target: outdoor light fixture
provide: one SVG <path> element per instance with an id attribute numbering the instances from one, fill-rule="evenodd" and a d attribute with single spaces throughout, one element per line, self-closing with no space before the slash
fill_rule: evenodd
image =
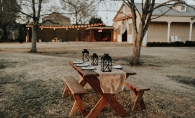
<path id="1" fill-rule="evenodd" d="M 108 55 L 110 54 L 104 54 L 101 58 L 101 71 L 104 72 L 111 72 L 112 70 L 112 58 Z"/>
<path id="2" fill-rule="evenodd" d="M 98 32 L 102 32 L 102 29 L 99 29 Z"/>
<path id="3" fill-rule="evenodd" d="M 82 58 L 83 62 L 85 62 L 89 61 L 89 51 L 86 49 L 85 48 L 82 52 L 83 56 L 82 54 Z"/>
<path id="4" fill-rule="evenodd" d="M 98 65 L 98 55 L 96 53 L 92 53 L 94 54 L 91 56 L 91 65 L 96 66 Z"/>

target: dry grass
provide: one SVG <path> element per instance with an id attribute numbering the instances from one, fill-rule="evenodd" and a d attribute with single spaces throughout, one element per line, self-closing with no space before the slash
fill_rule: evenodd
<path id="1" fill-rule="evenodd" d="M 26 118 L 30 117 L 37 118 L 61 118 L 68 117 L 74 100 L 69 96 L 65 98 L 61 97 L 64 87 L 61 76 L 66 75 L 72 75 L 78 77 L 77 73 L 68 64 L 68 62 L 74 60 L 81 59 L 81 50 L 87 48 L 91 53 L 95 52 L 100 55 L 108 52 L 113 58 L 114 62 L 137 73 L 136 75 L 128 77 L 132 79 L 152 88 L 150 91 L 145 92 L 144 97 L 147 109 L 143 111 L 136 112 L 134 114 L 130 112 L 133 104 L 134 96 L 132 92 L 127 88 L 122 92 L 115 94 L 117 99 L 129 113 L 129 118 L 162 118 L 166 117 L 171 118 L 195 118 L 195 81 L 194 83 L 195 75 L 195 52 L 194 54 L 195 47 L 150 47 L 152 48 L 142 47 L 141 54 L 141 59 L 142 66 L 136 67 L 131 67 L 129 63 L 132 52 L 132 46 L 127 43 L 101 42 L 61 42 L 59 43 L 38 43 L 37 45 L 39 53 L 33 54 L 28 52 L 30 49 L 31 44 L 29 43 L 20 44 L 16 43 L 1 43 L 0 46 L 0 114 L 1 118 Z M 84 95 L 84 104 L 88 112 L 96 102 L 100 96 L 92 90 L 88 90 L 90 94 Z M 102 118 L 107 117 L 118 118 L 119 116 L 108 106 L 106 106 L 98 117 Z M 74 118 L 79 118 L 82 116 L 78 113 Z"/>

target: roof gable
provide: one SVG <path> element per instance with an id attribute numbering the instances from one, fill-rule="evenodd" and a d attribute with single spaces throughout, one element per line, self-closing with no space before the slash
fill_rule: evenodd
<path id="1" fill-rule="evenodd" d="M 116 21 L 124 19 L 131 18 L 132 17 L 130 9 L 127 5 L 123 4 L 122 5 L 117 13 L 114 18 L 113 21 Z"/>
<path id="2" fill-rule="evenodd" d="M 169 10 L 169 7 L 171 7 L 171 5 L 166 5 L 168 6 L 164 6 L 158 9 L 154 10 L 153 15 L 160 15 L 164 12 L 169 11 L 164 15 L 167 16 L 176 16 L 180 17 L 184 16 L 188 17 L 186 16 L 190 17 L 195 16 L 195 10 L 192 8 L 188 6 L 186 6 L 185 12 L 178 11 L 177 9 L 173 8 Z M 141 10 L 141 5 L 139 6 L 140 8 Z M 195 7 L 194 5 L 191 7 Z"/>
<path id="3" fill-rule="evenodd" d="M 50 15 L 43 18 L 42 20 L 43 22 L 46 21 L 48 22 L 45 23 L 41 25 L 61 25 L 59 26 L 67 25 L 71 25 L 70 18 L 67 17 L 62 15 L 63 14 L 54 13 L 50 14 Z"/>
<path id="4" fill-rule="evenodd" d="M 188 6 L 186 6 L 185 12 L 181 12 L 176 9 L 173 9 L 175 8 L 169 10 L 169 6 L 170 6 L 172 5 L 168 5 L 166 6 L 160 7 L 159 9 L 155 9 L 153 12 L 153 16 L 157 16 L 162 14 L 166 12 L 167 10 L 168 12 L 163 16 L 169 16 L 184 17 L 191 17 L 195 16 L 195 10 L 192 8 Z M 126 16 L 129 16 L 127 17 L 126 18 L 133 16 L 132 15 L 130 9 L 127 5 L 123 4 L 122 5 L 114 18 L 113 21 L 117 21 L 120 20 L 125 19 L 125 15 L 126 14 L 127 14 Z M 142 4 L 140 3 L 135 3 L 135 5 L 140 13 L 142 14 Z M 195 8 L 195 5 L 191 5 L 191 6 Z M 159 5 L 160 4 L 155 4 L 155 6 Z M 125 12 L 123 12 L 123 9 L 125 9 Z"/>

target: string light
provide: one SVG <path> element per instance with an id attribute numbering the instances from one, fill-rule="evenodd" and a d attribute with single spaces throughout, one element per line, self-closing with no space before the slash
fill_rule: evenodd
<path id="1" fill-rule="evenodd" d="M 80 28 L 86 28 L 96 26 L 101 26 L 104 24 L 102 23 L 96 23 L 98 24 L 93 24 L 89 25 L 91 24 L 82 25 L 78 25 L 66 26 L 40 26 L 38 27 L 42 29 L 41 30 L 44 28 L 53 29 L 53 30 L 58 29 L 64 29 L 68 30 L 68 28 L 73 29 L 77 29 L 78 30 Z M 28 29 L 32 27 L 31 25 L 26 25 L 26 26 Z"/>

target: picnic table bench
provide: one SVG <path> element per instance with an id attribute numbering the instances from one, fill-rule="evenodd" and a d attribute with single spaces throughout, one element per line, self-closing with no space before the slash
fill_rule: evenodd
<path id="1" fill-rule="evenodd" d="M 70 113 L 70 116 L 74 116 L 78 110 L 79 108 L 79 110 L 83 116 L 86 116 L 88 114 L 85 110 L 84 106 L 81 99 L 82 96 L 80 96 L 87 93 L 87 92 L 78 82 L 75 78 L 71 76 L 65 77 L 63 76 L 62 78 L 64 82 L 65 86 L 66 84 L 62 97 L 65 97 L 69 92 L 72 95 L 75 100 L 73 107 Z"/>
<path id="2" fill-rule="evenodd" d="M 145 102 L 144 104 L 143 97 L 144 91 L 146 91 L 150 90 L 150 88 L 143 85 L 135 81 L 129 80 L 131 79 L 126 79 L 125 82 L 125 86 L 129 87 L 131 91 L 132 90 L 134 93 L 136 98 L 135 99 L 134 104 L 132 108 L 132 112 L 140 110 L 138 109 L 140 108 L 141 110 L 146 109 Z"/>

